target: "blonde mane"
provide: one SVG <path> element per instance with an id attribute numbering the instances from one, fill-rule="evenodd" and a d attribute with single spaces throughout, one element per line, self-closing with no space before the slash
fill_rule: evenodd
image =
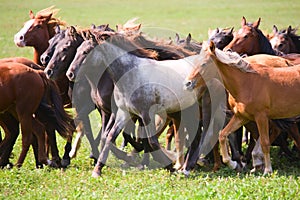
<path id="1" fill-rule="evenodd" d="M 55 16 L 59 11 L 60 10 L 54 7 L 56 6 L 51 6 L 47 8 L 41 10 L 36 13 L 36 18 L 43 18 L 50 15 L 51 14 L 52 14 L 51 18 L 48 23 L 48 25 L 58 25 L 65 26 L 66 24 L 67 23 L 63 21 L 56 17 Z"/>
<path id="2" fill-rule="evenodd" d="M 257 72 L 250 66 L 250 63 L 249 63 L 242 58 L 239 54 L 235 52 L 231 52 L 227 51 L 225 52 L 216 48 L 215 50 L 215 54 L 218 60 L 222 62 L 223 63 L 233 66 L 237 67 L 239 69 L 244 72 L 248 72 L 255 73 Z"/>

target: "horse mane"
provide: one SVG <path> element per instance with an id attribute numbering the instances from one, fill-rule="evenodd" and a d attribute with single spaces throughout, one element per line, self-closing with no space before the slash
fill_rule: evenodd
<path id="1" fill-rule="evenodd" d="M 105 38 L 106 36 L 105 40 L 100 41 L 99 45 L 100 44 L 104 42 L 109 42 L 109 43 L 119 47 L 120 48 L 128 52 L 129 53 L 139 57 L 144 58 L 157 59 L 158 53 L 155 51 L 148 49 L 146 49 L 142 47 L 129 38 L 121 34 L 116 33 L 114 32 L 110 32 L 109 35 L 102 34 L 102 40 L 104 36 Z"/>
<path id="2" fill-rule="evenodd" d="M 44 9 L 37 12 L 35 18 L 40 19 L 42 19 L 48 17 L 50 14 L 51 16 L 51 17 L 47 24 L 48 30 L 50 34 L 51 38 L 55 33 L 55 26 L 59 25 L 60 26 L 66 26 L 66 22 L 54 16 L 59 12 L 59 9 L 55 8 L 54 7 L 56 6 L 51 6 L 49 7 Z"/>
<path id="3" fill-rule="evenodd" d="M 254 28 L 257 32 L 259 36 L 259 44 L 261 49 L 261 53 L 269 54 L 270 55 L 276 55 L 276 53 L 272 47 L 271 44 L 268 39 L 262 32 L 260 29 L 256 28 Z"/>
<path id="4" fill-rule="evenodd" d="M 226 51 L 226 52 L 216 48 L 215 50 L 215 54 L 218 60 L 222 62 L 223 63 L 233 66 L 237 67 L 239 69 L 244 72 L 256 73 L 256 71 L 251 68 L 249 63 L 242 58 L 238 53 L 234 52 Z"/>
<path id="5" fill-rule="evenodd" d="M 163 41 L 153 40 L 148 39 L 144 36 L 141 34 L 137 34 L 139 35 L 133 35 L 131 38 L 135 43 L 144 48 L 147 49 L 155 51 L 158 55 L 157 56 L 158 60 L 175 59 L 180 59 L 188 56 L 195 55 L 195 53 L 188 50 L 184 48 L 177 45 L 170 44 Z"/>

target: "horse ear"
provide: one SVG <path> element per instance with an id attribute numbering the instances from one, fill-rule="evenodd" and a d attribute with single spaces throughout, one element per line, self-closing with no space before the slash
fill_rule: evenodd
<path id="1" fill-rule="evenodd" d="M 261 18 L 260 18 L 255 22 L 253 23 L 253 27 L 256 28 L 258 28 L 259 24 L 260 24 Z"/>
<path id="2" fill-rule="evenodd" d="M 246 19 L 243 15 L 242 19 L 241 26 L 245 26 L 246 24 Z"/>
<path id="3" fill-rule="evenodd" d="M 192 38 L 190 33 L 189 33 L 186 39 L 186 43 L 189 44 L 190 44 Z"/>
<path id="4" fill-rule="evenodd" d="M 234 29 L 234 27 L 232 27 L 229 33 L 230 34 L 232 34 Z"/>
<path id="5" fill-rule="evenodd" d="M 292 29 L 291 25 L 290 25 L 287 30 L 287 34 L 291 34 L 292 30 Z"/>
<path id="6" fill-rule="evenodd" d="M 180 39 L 179 34 L 177 32 L 175 35 L 175 42 L 178 43 Z"/>
<path id="7" fill-rule="evenodd" d="M 67 34 L 71 36 L 74 36 L 77 32 L 75 27 L 73 26 L 71 26 L 69 27 L 67 32 L 69 32 Z"/>
<path id="8" fill-rule="evenodd" d="M 273 34 L 274 34 L 278 33 L 278 29 L 276 25 L 273 25 Z"/>
<path id="9" fill-rule="evenodd" d="M 29 17 L 32 19 L 36 18 L 35 17 L 31 9 L 29 12 Z"/>
<path id="10" fill-rule="evenodd" d="M 213 41 L 210 41 L 209 48 L 212 53 L 216 52 L 215 51 L 215 45 Z"/>
<path id="11" fill-rule="evenodd" d="M 95 24 L 91 24 L 91 29 L 96 29 L 96 25 Z"/>

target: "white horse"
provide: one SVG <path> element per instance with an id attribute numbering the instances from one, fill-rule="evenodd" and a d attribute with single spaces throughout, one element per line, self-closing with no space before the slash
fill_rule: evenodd
<path id="1" fill-rule="evenodd" d="M 114 94 L 115 101 L 118 108 L 114 125 L 110 130 L 104 146 L 99 157 L 98 162 L 93 171 L 93 176 L 99 176 L 106 161 L 111 144 L 116 138 L 120 131 L 126 124 L 133 114 L 142 120 L 152 151 L 153 158 L 164 166 L 171 170 L 172 168 L 172 163 L 170 159 L 159 145 L 155 129 L 155 115 L 161 115 L 177 113 L 197 103 L 200 90 L 191 93 L 183 89 L 182 84 L 185 78 L 193 68 L 194 63 L 199 59 L 199 55 L 192 56 L 177 60 L 158 61 L 151 59 L 138 57 L 129 52 L 136 51 L 135 47 L 129 45 L 125 47 L 124 43 L 128 42 L 124 37 L 118 41 L 117 37 L 112 37 L 95 47 L 87 56 L 81 67 L 81 70 L 85 66 L 91 70 L 84 69 L 87 77 L 89 73 L 96 74 L 100 74 L 106 70 L 110 75 L 115 85 Z M 182 114 L 181 118 L 188 122 L 196 127 L 190 127 L 189 135 L 193 135 L 192 131 L 197 131 L 198 125 L 198 116 L 188 116 L 188 114 Z M 121 44 L 122 48 L 118 47 L 117 44 Z M 109 40 L 114 38 L 114 41 Z"/>

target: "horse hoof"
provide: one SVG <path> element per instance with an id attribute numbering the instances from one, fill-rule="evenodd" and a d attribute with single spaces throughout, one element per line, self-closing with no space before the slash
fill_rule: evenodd
<path id="1" fill-rule="evenodd" d="M 241 162 L 243 163 L 237 163 L 237 165 L 235 169 L 235 171 L 240 172 L 242 172 L 245 168 L 246 164 L 245 166 L 245 163 Z"/>
<path id="2" fill-rule="evenodd" d="M 61 167 L 63 168 L 67 168 L 70 164 L 70 159 L 62 159 L 61 162 Z"/>
<path id="3" fill-rule="evenodd" d="M 138 164 L 136 168 L 141 171 L 145 169 L 145 166 L 141 164 Z"/>
<path id="4" fill-rule="evenodd" d="M 250 173 L 263 172 L 264 170 L 264 165 L 263 164 L 255 166 L 253 169 L 251 169 Z"/>
<path id="5" fill-rule="evenodd" d="M 101 173 L 93 171 L 92 174 L 93 179 L 94 178 L 99 178 L 97 177 L 101 176 Z"/>

